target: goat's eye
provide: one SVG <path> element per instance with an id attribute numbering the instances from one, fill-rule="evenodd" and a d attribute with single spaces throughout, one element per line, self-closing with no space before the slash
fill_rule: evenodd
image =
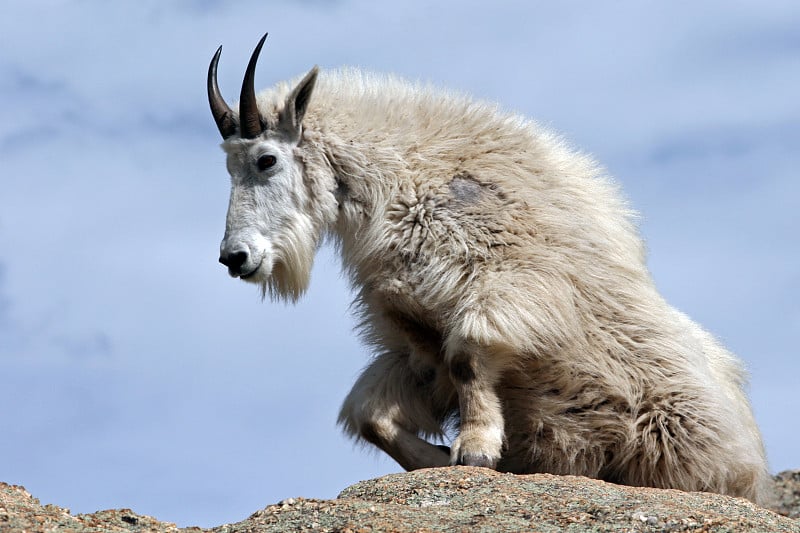
<path id="1" fill-rule="evenodd" d="M 263 171 L 275 165 L 277 161 L 276 157 L 272 155 L 261 155 L 257 160 L 257 166 L 260 171 Z"/>

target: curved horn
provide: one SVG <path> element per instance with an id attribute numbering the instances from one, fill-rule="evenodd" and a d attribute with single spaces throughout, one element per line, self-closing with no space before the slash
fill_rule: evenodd
<path id="1" fill-rule="evenodd" d="M 207 90 L 209 102 L 212 114 L 222 137 L 226 139 L 231 136 L 236 132 L 237 126 L 231 109 L 227 104 L 221 95 L 217 81 L 217 66 L 221 54 L 222 46 L 220 46 L 216 52 L 210 64 L 208 72 Z"/>
<path id="2" fill-rule="evenodd" d="M 253 139 L 262 133 L 263 129 L 256 101 L 254 80 L 256 63 L 262 47 L 268 34 L 265 34 L 258 43 L 250 59 L 244 78 L 241 90 L 239 108 L 239 115 L 241 126 L 241 134 L 242 138 Z"/>

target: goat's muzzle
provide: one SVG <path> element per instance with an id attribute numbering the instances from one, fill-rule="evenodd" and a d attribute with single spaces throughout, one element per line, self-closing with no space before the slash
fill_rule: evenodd
<path id="1" fill-rule="evenodd" d="M 250 255 L 247 250 L 237 250 L 233 251 L 222 251 L 219 258 L 219 262 L 228 268 L 228 271 L 231 276 L 245 278 L 248 276 L 253 274 L 258 268 L 247 271 L 246 267 L 249 263 Z"/>

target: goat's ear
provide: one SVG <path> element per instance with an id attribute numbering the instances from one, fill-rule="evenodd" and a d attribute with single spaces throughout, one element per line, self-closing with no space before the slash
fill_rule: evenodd
<path id="1" fill-rule="evenodd" d="M 290 136 L 294 140 L 298 140 L 302 129 L 302 121 L 308 106 L 315 84 L 319 70 L 317 66 L 314 66 L 291 92 L 288 97 L 280 118 L 280 125 Z"/>

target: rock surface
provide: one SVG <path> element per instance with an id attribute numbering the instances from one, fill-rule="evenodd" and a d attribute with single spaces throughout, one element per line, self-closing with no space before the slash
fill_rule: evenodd
<path id="1" fill-rule="evenodd" d="M 244 521 L 204 530 L 197 528 L 178 529 L 175 525 L 137 514 L 128 509 L 103 511 L 84 515 L 71 515 L 68 510 L 52 505 L 42 505 L 22 487 L 0 483 L 0 529 L 3 533 L 56 531 L 83 532 L 117 531 L 148 532 L 207 531 L 217 533 L 308 531 L 365 532 L 374 531 L 530 531 L 545 532 L 568 531 L 636 531 L 651 532 L 694 531 L 713 532 L 736 531 L 800 532 L 800 498 L 800 471 L 789 471 L 776 476 L 779 500 L 776 509 L 785 516 L 760 508 L 745 500 L 710 494 L 620 486 L 580 477 L 541 475 L 516 476 L 479 468 L 453 467 L 390 475 L 358 483 L 346 489 L 334 500 L 291 498 L 256 512 Z"/>
<path id="2" fill-rule="evenodd" d="M 776 503 L 775 510 L 779 513 L 786 516 L 800 520 L 800 470 L 794 470 L 792 471 L 785 471 L 779 474 L 774 477 L 776 484 Z"/>

